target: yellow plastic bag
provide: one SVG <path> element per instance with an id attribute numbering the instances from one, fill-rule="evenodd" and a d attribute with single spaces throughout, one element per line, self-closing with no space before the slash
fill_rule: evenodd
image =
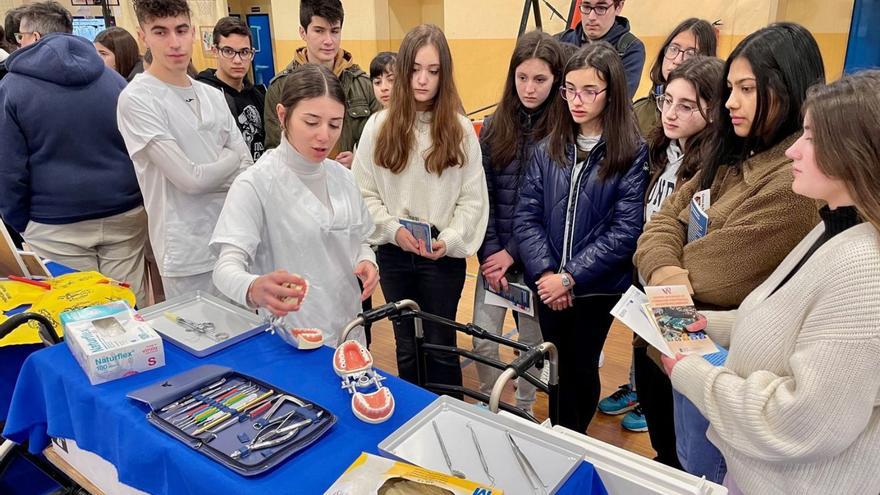
<path id="1" fill-rule="evenodd" d="M 62 326 L 60 322 L 60 314 L 65 311 L 84 308 L 121 300 L 128 302 L 133 308 L 135 304 L 135 294 L 129 289 L 115 284 L 107 283 L 108 278 L 97 272 L 84 272 L 65 275 L 48 281 L 53 288 L 49 291 L 43 290 L 42 294 L 32 305 L 28 311 L 42 315 L 48 318 L 53 324 L 58 333 L 62 334 Z M 0 340 L 0 346 L 37 343 L 41 342 L 38 333 L 38 324 L 33 320 Z"/>
<path id="2" fill-rule="evenodd" d="M 16 281 L 0 281 L 0 311 L 5 312 L 20 306 L 34 303 L 50 290 L 25 283 Z"/>

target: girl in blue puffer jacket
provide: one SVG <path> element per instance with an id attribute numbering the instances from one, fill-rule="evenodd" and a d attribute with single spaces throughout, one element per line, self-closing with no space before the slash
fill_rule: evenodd
<path id="1" fill-rule="evenodd" d="M 631 284 L 632 268 L 631 260 L 643 225 L 643 202 L 648 179 L 647 148 L 640 137 L 627 96 L 624 72 L 619 56 L 612 46 L 603 42 L 588 45 L 576 52 L 565 66 L 560 94 L 567 102 L 571 118 L 556 121 L 548 136 L 536 149 L 522 187 L 514 221 L 514 232 L 529 283 L 536 289 L 541 302 L 537 309 L 544 340 L 553 342 L 559 350 L 559 392 L 550 402 L 551 422 L 584 433 L 595 411 L 600 391 L 598 360 L 612 320 L 609 312 L 621 293 Z"/>
<path id="2" fill-rule="evenodd" d="M 563 49 L 559 42 L 546 33 L 534 31 L 519 37 L 511 58 L 502 98 L 494 115 L 484 120 L 481 135 L 482 160 L 487 182 L 490 208 L 486 235 L 478 254 L 481 265 L 474 298 L 474 324 L 497 335 L 501 334 L 507 312 L 506 308 L 485 303 L 487 290 L 498 292 L 508 289 L 510 283 L 522 283 L 524 274 L 518 247 L 513 235 L 513 219 L 521 187 L 535 143 L 547 136 L 551 123 L 567 118 L 565 105 L 558 95 L 565 61 Z M 538 344 L 543 341 L 537 317 L 517 312 L 515 316 L 519 341 L 531 345 Z M 520 377 L 517 381 L 516 406 L 531 414 L 535 399 L 535 386 Z M 477 363 L 480 390 L 488 396 L 500 374 L 499 369 Z M 499 360 L 498 343 L 485 339 L 474 339 L 474 349 L 478 354 Z"/>

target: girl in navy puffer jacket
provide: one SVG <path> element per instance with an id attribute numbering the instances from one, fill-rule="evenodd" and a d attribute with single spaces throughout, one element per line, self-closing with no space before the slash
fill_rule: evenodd
<path id="1" fill-rule="evenodd" d="M 566 64 L 561 94 L 567 101 L 571 118 L 557 121 L 548 137 L 536 149 L 523 185 L 514 223 L 514 231 L 527 277 L 541 301 L 537 308 L 544 341 L 554 342 L 559 351 L 559 394 L 550 403 L 551 421 L 584 433 L 595 411 L 600 391 L 598 360 L 612 320 L 609 312 L 620 295 L 631 283 L 632 267 L 631 261 L 643 223 L 643 202 L 647 181 L 647 148 L 640 138 L 627 95 L 623 67 L 616 50 L 606 43 L 595 43 L 580 49 Z"/>
<path id="2" fill-rule="evenodd" d="M 486 291 L 500 292 L 508 289 L 509 284 L 523 283 L 523 271 L 517 243 L 513 235 L 513 218 L 521 187 L 535 143 L 548 135 L 550 123 L 567 118 L 564 103 L 558 96 L 563 66 L 565 62 L 562 45 L 551 36 L 538 30 L 522 35 L 518 40 L 512 56 L 502 98 L 494 115 L 484 120 L 481 135 L 482 161 L 487 180 L 490 209 L 486 236 L 478 254 L 481 265 L 474 301 L 474 324 L 496 335 L 501 334 L 507 312 L 506 308 L 485 304 Z M 532 345 L 543 341 L 537 317 L 517 312 L 515 316 L 520 342 Z M 516 406 L 531 414 L 535 396 L 535 387 L 524 379 L 517 379 Z M 497 369 L 477 362 L 480 390 L 488 395 L 501 372 Z M 489 340 L 474 339 L 474 352 L 492 359 L 499 360 L 498 344 Z"/>

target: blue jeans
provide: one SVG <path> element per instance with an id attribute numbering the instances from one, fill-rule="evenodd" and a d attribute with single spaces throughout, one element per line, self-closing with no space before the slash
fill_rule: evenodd
<path id="1" fill-rule="evenodd" d="M 709 424 L 695 405 L 682 394 L 673 390 L 676 448 L 677 454 L 680 462 L 685 471 L 698 477 L 705 476 L 708 480 L 718 484 L 722 484 L 727 470 L 726 463 L 721 452 L 705 437 Z"/>

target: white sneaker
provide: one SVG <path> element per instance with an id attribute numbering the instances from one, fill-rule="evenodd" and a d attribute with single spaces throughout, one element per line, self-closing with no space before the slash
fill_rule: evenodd
<path id="1" fill-rule="evenodd" d="M 600 368 L 604 365 L 605 356 L 604 358 L 604 351 L 601 351 L 600 354 L 598 365 L 599 369 Z"/>

